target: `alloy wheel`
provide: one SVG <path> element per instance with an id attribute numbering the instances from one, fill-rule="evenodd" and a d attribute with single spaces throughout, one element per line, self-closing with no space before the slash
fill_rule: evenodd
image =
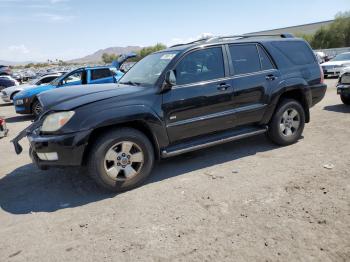
<path id="1" fill-rule="evenodd" d="M 136 143 L 129 141 L 122 141 L 112 146 L 107 152 L 104 159 L 104 167 L 106 172 L 108 176 L 114 180 L 119 180 L 123 181 L 128 180 L 138 175 L 143 167 L 144 159 L 144 154 L 141 148 Z"/>
<path id="2" fill-rule="evenodd" d="M 280 132 L 285 136 L 290 136 L 294 135 L 297 131 L 300 125 L 300 116 L 297 110 L 296 110 L 292 108 L 288 108 L 283 114 L 281 118 L 280 125 Z"/>

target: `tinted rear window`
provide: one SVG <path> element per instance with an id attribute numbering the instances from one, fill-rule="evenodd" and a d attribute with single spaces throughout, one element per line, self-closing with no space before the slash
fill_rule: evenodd
<path id="1" fill-rule="evenodd" d="M 105 69 L 99 69 L 91 70 L 91 79 L 94 80 L 95 80 L 108 77 L 112 76 L 111 71 L 107 68 Z"/>
<path id="2" fill-rule="evenodd" d="M 315 59 L 313 54 L 309 47 L 303 42 L 301 41 L 286 41 L 282 42 L 273 42 L 272 45 L 284 54 L 284 55 L 289 61 L 295 65 L 302 65 L 315 63 Z"/>
<path id="3" fill-rule="evenodd" d="M 261 65 L 262 70 L 267 70 L 274 69 L 274 67 L 272 63 L 265 50 L 260 46 L 258 46 L 259 53 L 260 57 Z"/>

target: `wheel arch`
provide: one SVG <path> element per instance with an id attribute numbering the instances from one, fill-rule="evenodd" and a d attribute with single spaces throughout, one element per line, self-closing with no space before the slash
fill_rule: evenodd
<path id="1" fill-rule="evenodd" d="M 87 145 L 84 151 L 82 163 L 83 165 L 87 164 L 88 157 L 90 153 L 93 146 L 93 140 L 97 137 L 113 129 L 122 128 L 131 128 L 139 131 L 145 135 L 149 140 L 153 146 L 155 158 L 158 160 L 160 159 L 160 147 L 158 139 L 152 131 L 152 127 L 148 123 L 143 120 L 139 119 L 127 121 L 124 122 L 114 123 L 113 124 L 100 126 L 96 128 L 91 132 L 87 141 Z"/>
<path id="2" fill-rule="evenodd" d="M 261 124 L 267 124 L 269 123 L 279 104 L 285 99 L 293 99 L 299 102 L 302 106 L 304 110 L 305 114 L 305 122 L 308 123 L 310 122 L 310 114 L 309 109 L 312 102 L 312 98 L 311 91 L 310 87 L 304 79 L 296 78 L 292 78 L 282 82 L 276 90 L 272 93 L 269 105 L 262 119 Z"/>

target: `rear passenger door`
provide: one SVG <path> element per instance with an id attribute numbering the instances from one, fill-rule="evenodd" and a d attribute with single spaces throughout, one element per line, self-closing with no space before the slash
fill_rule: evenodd
<path id="1" fill-rule="evenodd" d="M 89 80 L 89 84 L 96 84 L 107 83 L 111 83 L 115 82 L 112 71 L 108 68 L 100 68 L 96 69 L 93 69 L 89 70 L 89 72 L 90 76 L 88 78 Z"/>
<path id="2" fill-rule="evenodd" d="M 230 84 L 232 85 L 234 92 L 233 100 L 236 113 L 236 124 L 237 126 L 259 122 L 262 118 L 267 106 L 269 94 L 274 87 L 277 86 L 279 76 L 279 72 L 267 52 L 260 44 L 250 43 L 245 43 L 243 44 L 231 44 L 226 46 L 229 58 L 231 80 Z"/>

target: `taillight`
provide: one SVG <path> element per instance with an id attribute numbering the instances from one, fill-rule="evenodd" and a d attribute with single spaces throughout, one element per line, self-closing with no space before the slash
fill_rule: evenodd
<path id="1" fill-rule="evenodd" d="M 5 124 L 5 119 L 0 118 L 0 126 L 1 126 Z"/>
<path id="2" fill-rule="evenodd" d="M 321 77 L 320 78 L 320 83 L 323 84 L 324 82 L 324 73 L 322 68 L 320 64 L 319 65 Z"/>

